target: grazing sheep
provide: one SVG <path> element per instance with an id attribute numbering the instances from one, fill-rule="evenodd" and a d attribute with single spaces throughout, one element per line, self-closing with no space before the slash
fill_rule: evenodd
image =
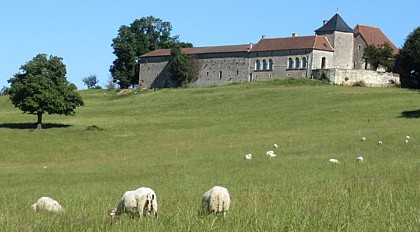
<path id="1" fill-rule="evenodd" d="M 114 219 L 116 217 L 122 214 L 123 211 L 131 215 L 133 218 L 137 212 L 141 218 L 142 217 L 148 215 L 153 214 L 153 216 L 157 217 L 157 207 L 158 207 L 156 195 L 154 191 L 150 188 L 142 187 L 132 191 L 126 191 L 118 204 L 117 208 L 111 210 L 110 216 Z"/>
<path id="2" fill-rule="evenodd" d="M 407 139 L 403 142 L 408 143 L 410 141 Z"/>
<path id="3" fill-rule="evenodd" d="M 49 197 L 41 197 L 36 203 L 31 206 L 32 209 L 36 212 L 44 211 L 48 212 L 59 213 L 64 211 L 63 207 L 55 200 Z"/>
<path id="4" fill-rule="evenodd" d="M 409 137 L 407 134 L 406 139 L 410 139 L 410 135 Z"/>
<path id="5" fill-rule="evenodd" d="M 277 148 L 278 148 L 278 144 L 274 144 L 274 147 Z"/>
<path id="6" fill-rule="evenodd" d="M 223 217 L 226 218 L 226 214 L 229 209 L 230 205 L 231 202 L 229 193 L 227 189 L 223 187 L 217 186 L 215 186 L 203 194 L 202 199 L 202 203 L 201 205 L 204 212 L 209 213 L 213 213 L 217 215 L 217 213 L 223 213 Z"/>
<path id="7" fill-rule="evenodd" d="M 382 145 L 384 143 L 382 141 L 378 141 L 378 145 Z"/>
<path id="8" fill-rule="evenodd" d="M 247 155 L 246 154 L 244 158 L 246 159 L 244 160 L 251 160 L 252 158 L 252 154 L 248 154 Z"/>
<path id="9" fill-rule="evenodd" d="M 356 158 L 356 161 L 360 163 L 362 163 L 364 160 L 365 159 L 361 156 L 360 156 Z"/>
<path id="10" fill-rule="evenodd" d="M 273 152 L 275 151 L 269 150 L 271 151 L 267 151 L 266 155 L 270 158 L 276 157 L 277 155 Z"/>
<path id="11" fill-rule="evenodd" d="M 329 162 L 333 164 L 339 164 L 339 161 L 336 159 L 329 159 Z"/>
<path id="12" fill-rule="evenodd" d="M 362 142 L 366 140 L 366 137 L 362 137 L 361 140 Z"/>

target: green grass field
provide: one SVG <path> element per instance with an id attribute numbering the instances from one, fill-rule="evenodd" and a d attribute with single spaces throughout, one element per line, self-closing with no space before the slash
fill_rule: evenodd
<path id="1" fill-rule="evenodd" d="M 419 92 L 395 88 L 365 88 L 336 86 L 308 80 L 278 80 L 201 88 L 159 90 L 155 92 L 143 91 L 122 96 L 103 90 L 80 91 L 86 106 L 77 109 L 74 117 L 47 115 L 43 116 L 45 130 L 34 130 L 36 116 L 23 114 L 9 102 L 7 96 L 0 96 L 0 180 L 1 192 L 0 231 L 276 231 L 420 231 L 420 106 Z M 136 218 L 132 220 L 124 214 L 117 223 L 112 224 L 107 211 L 116 205 L 124 192 L 143 186 L 152 187 L 157 194 L 159 216 L 156 220 Z M 214 185 L 220 185 L 229 189 L 232 201 L 227 220 L 198 214 L 203 193 Z M 59 201 L 66 211 L 62 214 L 34 213 L 30 207 L 40 196 L 49 196 Z M 278 156 L 270 160 L 265 154 L 269 150 L 275 150 Z M 340 160 L 340 165 L 328 164 L 329 157 Z M 364 156 L 365 162 L 361 164 L 356 163 L 356 156 Z M 244 160 L 244 154 L 252 153 L 253 159 L 249 161 Z M 408 143 L 404 143 L 406 134 L 412 137 Z M 274 143 L 279 144 L 279 148 L 273 148 Z M 361 142 L 363 135 L 367 141 Z M 380 139 L 384 145 L 377 144 Z"/>

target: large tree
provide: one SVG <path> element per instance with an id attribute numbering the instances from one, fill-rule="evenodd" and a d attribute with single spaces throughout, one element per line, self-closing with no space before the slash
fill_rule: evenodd
<path id="1" fill-rule="evenodd" d="M 400 74 L 401 78 L 401 83 L 403 87 L 420 88 L 420 27 L 416 27 L 407 37 L 403 46 L 399 51 L 397 58 L 396 66 L 396 71 Z"/>
<path id="2" fill-rule="evenodd" d="M 393 50 L 391 46 L 387 43 L 377 46 L 372 44 L 365 47 L 364 52 L 363 58 L 365 59 L 367 63 L 371 64 L 372 66 L 375 70 L 379 67 L 381 66 L 388 70 L 392 69 L 395 63 L 395 58 L 393 54 Z"/>
<path id="3" fill-rule="evenodd" d="M 171 36 L 172 25 L 168 22 L 165 22 L 158 18 L 151 16 L 136 19 L 136 20 L 128 26 L 124 25 L 119 28 L 118 35 L 113 41 L 112 45 L 116 58 L 110 68 L 111 75 L 116 83 L 122 88 L 126 88 L 132 85 L 138 84 L 139 80 L 139 68 L 140 56 L 156 49 L 161 49 L 170 48 L 177 44 L 181 45 L 183 47 L 192 47 L 192 44 L 180 42 L 178 36 Z"/>
<path id="4" fill-rule="evenodd" d="M 55 56 L 48 56 L 43 54 L 39 54 L 28 62 L 20 67 L 20 71 L 7 81 L 11 84 L 8 91 L 9 97 L 13 105 L 21 110 L 25 113 L 37 115 L 37 120 L 36 129 L 42 129 L 42 117 L 44 113 L 66 115 L 75 115 L 74 109 L 79 106 L 83 106 L 84 103 L 81 97 L 75 90 L 77 89 L 75 85 L 67 81 L 66 76 L 66 66 L 62 63 L 62 58 Z"/>
<path id="5" fill-rule="evenodd" d="M 171 75 L 172 80 L 177 83 L 178 86 L 187 86 L 190 82 L 190 74 L 189 65 L 190 63 L 188 55 L 182 52 L 181 46 L 174 46 L 171 50 L 171 55 L 168 62 L 170 75 Z"/>

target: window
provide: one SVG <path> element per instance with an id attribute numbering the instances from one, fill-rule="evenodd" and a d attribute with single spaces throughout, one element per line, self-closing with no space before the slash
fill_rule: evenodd
<path id="1" fill-rule="evenodd" d="M 267 60 L 264 59 L 263 62 L 263 70 L 266 71 L 267 69 Z"/>
<path id="2" fill-rule="evenodd" d="M 300 60 L 297 56 L 296 61 L 296 69 L 299 69 L 300 67 Z"/>
<path id="3" fill-rule="evenodd" d="M 219 79 L 222 79 L 222 71 L 219 71 Z"/>
<path id="4" fill-rule="evenodd" d="M 269 70 L 272 71 L 273 69 L 274 63 L 272 59 L 270 59 L 269 62 Z"/>
<path id="5" fill-rule="evenodd" d="M 325 69 L 326 67 L 326 57 L 322 57 L 321 62 L 321 69 Z"/>
<path id="6" fill-rule="evenodd" d="M 293 63 L 294 63 L 292 58 L 289 58 L 288 65 L 288 69 L 293 69 Z"/>
<path id="7" fill-rule="evenodd" d="M 307 68 L 307 61 L 306 57 L 303 57 L 302 60 L 302 68 Z"/>
<path id="8" fill-rule="evenodd" d="M 255 70 L 259 71 L 261 67 L 260 68 L 261 65 L 259 60 L 256 60 L 255 66 Z"/>

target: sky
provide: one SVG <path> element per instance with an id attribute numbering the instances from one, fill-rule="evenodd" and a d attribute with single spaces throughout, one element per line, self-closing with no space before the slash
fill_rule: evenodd
<path id="1" fill-rule="evenodd" d="M 86 89 L 82 79 L 90 75 L 96 75 L 100 86 L 106 86 L 111 77 L 109 67 L 116 58 L 111 47 L 112 39 L 116 37 L 120 26 L 129 25 L 136 19 L 151 16 L 172 24 L 171 36 L 178 35 L 181 42 L 191 42 L 194 47 L 257 43 L 263 34 L 268 38 L 289 37 L 293 33 L 300 35 L 313 35 L 315 30 L 322 26 L 322 21 L 330 19 L 338 12 L 352 29 L 358 24 L 379 27 L 398 48 L 402 47 L 407 37 L 415 28 L 420 26 L 420 0 L 346 0 L 306 0 L 292 1 L 270 0 L 261 1 L 253 0 L 213 0 L 209 1 L 187 0 L 126 0 L 122 1 L 110 0 L 1 0 L 0 5 L 0 43 L 0 89 L 4 86 L 9 86 L 8 80 L 20 71 L 20 67 L 40 53 L 61 57 L 67 69 L 67 80 L 81 89 Z"/>

